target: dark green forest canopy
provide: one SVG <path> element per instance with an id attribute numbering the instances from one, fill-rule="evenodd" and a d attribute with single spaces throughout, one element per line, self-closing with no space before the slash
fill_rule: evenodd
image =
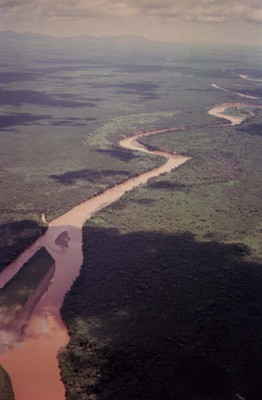
<path id="1" fill-rule="evenodd" d="M 164 135 L 143 139 L 144 143 L 171 150 L 177 145 L 180 150 L 192 151 L 192 160 L 171 173 L 155 179 L 98 214 L 84 227 L 84 262 L 80 276 L 65 299 L 62 315 L 69 329 L 71 340 L 66 350 L 60 354 L 60 366 L 69 399 L 157 399 L 205 400 L 232 399 L 239 393 L 246 399 L 260 400 L 262 369 L 261 358 L 262 354 L 261 283 L 262 285 L 260 235 L 257 223 L 261 214 L 260 195 L 260 140 L 251 135 L 228 127 L 218 132 L 215 127 L 199 132 L 191 131 Z M 198 144 L 198 150 L 193 149 Z"/>
<path id="2" fill-rule="evenodd" d="M 262 389 L 261 382 L 262 366 L 261 362 L 262 350 L 261 288 L 262 280 L 261 269 L 262 265 L 244 261 L 247 249 L 241 245 L 225 245 L 215 242 L 201 243 L 190 233 L 135 232 L 122 234 L 115 229 L 103 229 L 90 225 L 84 229 L 84 250 L 86 258 L 80 277 L 67 296 L 61 312 L 69 328 L 71 341 L 66 350 L 60 354 L 60 364 L 69 399 L 86 399 L 90 398 L 103 399 L 184 399 L 230 399 L 232 395 L 239 392 L 250 398 L 258 400 Z"/>

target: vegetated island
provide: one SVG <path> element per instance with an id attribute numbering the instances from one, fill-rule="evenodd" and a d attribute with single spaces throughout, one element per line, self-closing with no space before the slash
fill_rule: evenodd
<path id="1" fill-rule="evenodd" d="M 8 375 L 4 369 L 0 366 L 0 399 L 3 400 L 14 400 L 14 394 L 12 388 L 11 381 Z"/>
<path id="2" fill-rule="evenodd" d="M 54 275 L 55 267 L 54 260 L 43 246 L 29 259 L 11 280 L 6 283 L 4 287 L 0 291 L 0 318 L 1 324 L 0 331 L 1 337 L 0 352 L 3 353 L 11 349 L 19 344 L 23 338 L 25 329 L 36 304 L 48 288 L 50 281 Z"/>

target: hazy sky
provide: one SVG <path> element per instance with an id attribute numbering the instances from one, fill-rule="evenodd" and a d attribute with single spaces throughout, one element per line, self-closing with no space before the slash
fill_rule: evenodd
<path id="1" fill-rule="evenodd" d="M 0 0 L 0 30 L 30 31 L 60 36 L 73 36 L 85 34 L 98 36 L 105 35 L 141 35 L 154 40 L 161 40 L 177 42 L 194 41 L 208 42 L 257 43 L 262 43 L 262 0 Z"/>

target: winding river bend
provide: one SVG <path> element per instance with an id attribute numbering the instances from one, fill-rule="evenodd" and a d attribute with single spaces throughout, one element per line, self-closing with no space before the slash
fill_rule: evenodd
<path id="1" fill-rule="evenodd" d="M 24 336 L 21 336 L 21 343 L 13 343 L 11 338 L 5 337 L 6 345 L 10 350 L 0 355 L 0 362 L 10 375 L 12 382 L 16 400 L 65 400 L 65 394 L 64 387 L 60 379 L 60 373 L 57 362 L 57 353 L 60 348 L 68 343 L 69 339 L 65 325 L 61 319 L 59 311 L 62 305 L 65 293 L 67 292 L 78 275 L 83 260 L 82 249 L 82 227 L 85 221 L 97 212 L 116 201 L 126 192 L 133 190 L 138 186 L 145 183 L 151 178 L 156 177 L 163 173 L 167 173 L 187 161 L 189 157 L 157 151 L 150 151 L 138 142 L 139 137 L 164 133 L 175 130 L 171 128 L 142 133 L 138 133 L 133 136 L 121 140 L 119 145 L 133 151 L 140 151 L 151 154 L 155 154 L 165 157 L 166 161 L 163 165 L 128 180 L 75 207 L 68 212 L 50 222 L 47 231 L 32 245 L 0 274 L 0 287 L 4 286 L 36 251 L 40 247 L 45 247 L 55 260 L 55 274 L 47 289 L 34 309 Z M 245 104 L 227 103 L 216 107 L 209 111 L 211 115 L 228 119 L 233 124 L 240 123 L 245 117 L 238 120 L 231 116 L 223 113 L 227 107 L 237 106 L 241 107 L 249 106 Z"/>
<path id="2" fill-rule="evenodd" d="M 62 305 L 65 293 L 67 292 L 78 275 L 83 260 L 82 251 L 82 227 L 85 221 L 97 212 L 116 201 L 125 193 L 148 181 L 148 179 L 159 176 L 160 174 L 169 172 L 189 159 L 188 157 L 156 151 L 150 151 L 136 141 L 139 137 L 158 134 L 174 130 L 170 128 L 143 133 L 138 133 L 131 137 L 126 138 L 120 141 L 121 146 L 131 150 L 160 155 L 166 158 L 166 162 L 161 166 L 130 179 L 118 185 L 75 207 L 68 212 L 50 222 L 47 231 L 32 245 L 0 274 L 0 287 L 4 286 L 36 251 L 40 247 L 45 247 L 55 260 L 55 274 L 46 291 L 36 306 L 26 330 L 25 336 L 21 338 L 21 344 L 12 342 L 12 337 L 8 338 L 5 334 L 6 347 L 10 349 L 0 356 L 0 362 L 7 371 L 11 378 L 16 400 L 65 400 L 65 390 L 60 378 L 60 373 L 57 362 L 57 353 L 60 348 L 68 343 L 69 339 L 65 325 L 61 319 L 59 311 Z"/>

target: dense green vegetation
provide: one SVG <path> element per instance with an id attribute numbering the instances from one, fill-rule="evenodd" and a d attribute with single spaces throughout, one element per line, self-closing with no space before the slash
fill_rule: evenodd
<path id="1" fill-rule="evenodd" d="M 200 243 L 192 234 L 186 233 L 173 234 L 143 231 L 124 233 L 118 231 L 119 224 L 115 223 L 112 230 L 88 226 L 85 230 L 86 262 L 79 279 L 67 297 L 62 313 L 68 325 L 72 339 L 65 352 L 60 355 L 60 364 L 69 399 L 161 399 L 227 399 L 239 392 L 251 399 L 259 399 L 261 391 L 262 354 L 261 331 L 261 265 L 243 261 L 246 249 L 239 245 L 223 245 L 216 242 Z M 138 228 L 143 228 L 141 223 L 137 220 Z"/>
<path id="2" fill-rule="evenodd" d="M 247 400 L 260 400 L 262 391 L 261 248 L 261 118 L 258 113 L 239 127 L 226 126 L 227 122 L 208 115 L 208 110 L 216 104 L 244 101 L 234 92 L 257 93 L 256 83 L 241 79 L 239 74 L 259 76 L 260 55 L 256 54 L 200 48 L 139 43 L 137 48 L 96 41 L 86 45 L 76 41 L 30 40 L 30 36 L 24 41 L 0 40 L 0 52 L 3 56 L 0 68 L 0 181 L 1 187 L 0 210 L 0 268 L 4 267 L 47 228 L 40 218 L 43 211 L 49 220 L 65 212 L 75 205 L 115 184 L 158 165 L 163 159 L 121 149 L 118 144 L 119 138 L 138 132 L 173 126 L 174 131 L 141 140 L 146 146 L 189 155 L 193 158 L 173 172 L 153 180 L 95 216 L 84 228 L 84 261 L 80 276 L 66 297 L 62 312 L 71 337 L 70 345 L 58 355 L 68 400 L 174 400 L 230 400 L 239 394 Z M 0 293 L 1 307 L 18 307 L 25 303 L 53 264 L 52 258 L 42 248 Z M 249 112 L 249 108 L 240 110 L 232 107 L 229 111 L 236 114 Z M 219 84 L 226 92 L 212 87 L 213 83 Z M 255 101 L 244 100 L 255 107 Z"/>
<path id="3" fill-rule="evenodd" d="M 13 151 L 14 144 L 7 135 L 0 137 L 3 148 L 2 166 L 6 178 L 3 194 L 0 201 L 1 212 L 0 225 L 1 246 L 0 269 L 9 264 L 19 253 L 36 239 L 46 228 L 41 219 L 41 215 L 44 211 L 48 220 L 66 212 L 74 206 L 102 191 L 137 174 L 152 168 L 162 162 L 161 158 L 150 157 L 146 158 L 138 154 L 131 154 L 117 146 L 118 138 L 123 137 L 124 128 L 116 138 L 114 146 L 97 146 L 96 142 L 87 144 L 85 135 L 75 133 L 74 135 L 64 132 L 62 139 L 58 141 L 51 128 L 47 138 L 44 128 L 39 128 L 37 137 L 32 135 L 31 148 L 32 153 L 36 152 L 35 159 L 31 154 L 29 163 L 27 156 L 27 148 L 20 143 L 28 134 L 29 127 L 23 132 L 23 127 L 18 135 L 14 133 L 12 139 L 19 141 L 21 157 L 19 168 L 12 166 L 17 164 L 17 153 Z M 47 163 L 46 154 L 52 154 L 52 158 Z M 112 133 L 115 126 L 112 121 L 109 131 Z M 127 123 L 125 134 L 130 129 Z M 40 155 L 37 149 L 40 145 L 41 149 Z M 139 128 L 139 120 L 137 115 L 137 124 Z M 59 153 L 62 146 L 63 152 Z M 97 132 L 98 138 L 101 132 Z M 37 164 L 37 169 L 33 166 Z"/>
<path id="4" fill-rule="evenodd" d="M 261 152 L 261 139 L 257 136 L 241 133 L 233 127 L 210 127 L 202 130 L 194 129 L 145 138 L 143 142 L 167 150 L 176 150 L 192 155 L 191 160 L 173 172 L 153 180 L 147 185 L 128 195 L 87 222 L 84 231 L 84 262 L 80 276 L 66 297 L 62 312 L 72 339 L 65 351 L 60 354 L 60 365 L 68 399 L 133 399 L 230 400 L 240 393 L 245 399 L 260 400 L 262 368 L 261 270 L 261 215 L 261 175 L 259 159 Z"/>
<path id="5" fill-rule="evenodd" d="M 10 379 L 9 377 L 2 367 L 0 365 L 0 399 L 3 400 L 14 400 L 14 396 L 12 388 Z"/>
<path id="6" fill-rule="evenodd" d="M 262 148 L 261 138 L 252 131 L 252 126 L 260 121 L 258 117 L 237 127 L 210 127 L 163 134 L 158 136 L 146 137 L 142 139 L 143 144 L 190 155 L 192 159 L 180 168 L 169 175 L 159 178 L 151 183 L 141 192 L 141 196 L 155 201 L 158 206 L 162 207 L 162 202 L 165 210 L 164 217 L 169 230 L 175 223 L 176 229 L 189 231 L 196 235 L 202 240 L 213 239 L 227 243 L 240 242 L 248 246 L 254 257 L 261 257 L 261 227 L 262 205 L 260 200 L 262 196 L 261 180 L 262 168 L 260 159 Z M 150 215 L 150 207 L 146 214 Z M 168 206 L 164 206 L 164 202 L 168 203 Z"/>

